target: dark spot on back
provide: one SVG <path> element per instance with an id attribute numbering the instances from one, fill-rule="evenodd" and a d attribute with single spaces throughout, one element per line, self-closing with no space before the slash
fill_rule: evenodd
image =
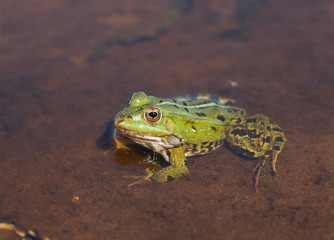
<path id="1" fill-rule="evenodd" d="M 216 127 L 212 126 L 210 127 L 213 131 L 217 131 Z"/>
<path id="2" fill-rule="evenodd" d="M 213 149 L 213 147 L 212 147 L 214 143 L 215 142 L 210 142 L 208 146 L 207 147 L 207 148 L 210 153 Z"/>
<path id="3" fill-rule="evenodd" d="M 278 127 L 271 129 L 274 131 L 281 132 L 283 131 L 279 128 Z"/>
<path id="4" fill-rule="evenodd" d="M 249 137 L 253 138 L 257 138 L 261 136 L 261 133 L 258 133 L 257 135 L 256 130 L 249 130 L 248 133 Z"/>
<path id="5" fill-rule="evenodd" d="M 169 175 L 167 177 L 167 182 L 166 180 L 167 183 L 172 182 L 176 179 L 175 178 Z"/>
<path id="6" fill-rule="evenodd" d="M 240 136 L 244 136 L 247 135 L 246 131 L 243 129 L 236 129 L 232 131 L 231 134 Z"/>
<path id="7" fill-rule="evenodd" d="M 279 151 L 280 149 L 280 147 L 278 146 L 273 146 L 273 150 Z"/>
<path id="8" fill-rule="evenodd" d="M 201 145 L 203 145 L 203 146 L 208 144 L 209 142 L 207 140 L 206 142 L 202 142 Z"/>
<path id="9" fill-rule="evenodd" d="M 225 117 L 221 115 L 219 115 L 218 114 L 217 119 L 223 122 L 225 121 Z"/>
<path id="10" fill-rule="evenodd" d="M 182 102 L 183 105 L 187 106 L 188 104 L 186 102 Z"/>
<path id="11" fill-rule="evenodd" d="M 236 121 L 237 124 L 241 123 L 241 118 L 238 118 Z"/>
<path id="12" fill-rule="evenodd" d="M 197 130 L 193 125 L 192 128 L 193 130 L 197 131 Z"/>
<path id="13" fill-rule="evenodd" d="M 276 137 L 275 140 L 277 142 L 284 142 L 284 139 L 281 137 Z"/>
<path id="14" fill-rule="evenodd" d="M 204 113 L 200 113 L 196 112 L 196 115 L 201 116 L 206 116 L 206 114 Z"/>
<path id="15" fill-rule="evenodd" d="M 244 149 L 238 146 L 233 146 L 233 150 L 239 154 L 245 156 L 249 157 L 254 158 L 254 154 L 256 153 L 250 151 L 246 149 Z"/>
<path id="16" fill-rule="evenodd" d="M 271 131 L 271 127 L 269 126 L 266 127 L 267 131 Z"/>
<path id="17" fill-rule="evenodd" d="M 263 142 L 270 143 L 271 139 L 270 135 L 269 137 L 268 135 L 264 140 L 263 138 Z"/>
<path id="18" fill-rule="evenodd" d="M 197 152 L 198 151 L 197 146 L 197 144 L 193 144 L 192 146 L 193 146 L 192 152 Z"/>
<path id="19" fill-rule="evenodd" d="M 179 107 L 176 105 L 174 105 L 172 106 L 178 109 Z"/>
<path id="20" fill-rule="evenodd" d="M 188 108 L 184 108 L 185 111 L 189 112 Z"/>
<path id="21" fill-rule="evenodd" d="M 258 121 L 254 118 L 251 118 L 246 120 L 247 123 L 255 122 Z"/>

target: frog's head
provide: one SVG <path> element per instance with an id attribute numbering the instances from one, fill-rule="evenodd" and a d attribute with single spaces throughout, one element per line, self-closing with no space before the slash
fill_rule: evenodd
<path id="1" fill-rule="evenodd" d="M 118 132 L 119 133 L 135 142 L 151 149 L 154 151 L 159 152 L 163 149 L 178 146 L 184 142 L 184 140 L 180 134 L 180 130 L 173 120 L 164 113 L 163 104 L 164 100 L 152 96 L 148 96 L 143 92 L 135 92 L 130 97 L 129 102 L 129 106 L 120 111 L 114 118 L 114 125 Z"/>

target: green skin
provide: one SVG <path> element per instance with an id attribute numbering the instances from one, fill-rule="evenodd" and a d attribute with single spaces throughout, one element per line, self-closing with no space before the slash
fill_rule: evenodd
<path id="1" fill-rule="evenodd" d="M 245 110 L 233 106 L 234 101 L 230 99 L 218 98 L 207 95 L 190 96 L 171 99 L 165 99 L 148 96 L 142 92 L 136 92 L 130 97 L 129 106 L 120 111 L 113 120 L 116 131 L 115 135 L 118 148 L 124 147 L 124 139 L 134 142 L 161 154 L 170 165 L 157 172 L 150 179 L 162 183 L 172 181 L 188 174 L 189 170 L 186 161 L 187 156 L 203 155 L 219 148 L 226 141 L 230 148 L 240 155 L 252 158 L 258 159 L 253 181 L 254 186 L 256 191 L 260 176 L 264 175 L 269 168 L 272 174 L 276 173 L 275 165 L 277 156 L 281 151 L 286 140 L 282 131 L 278 125 L 270 121 L 268 117 L 258 114 L 247 118 Z"/>

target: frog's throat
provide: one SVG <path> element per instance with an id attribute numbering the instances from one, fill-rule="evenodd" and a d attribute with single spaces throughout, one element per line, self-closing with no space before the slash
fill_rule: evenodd
<path id="1" fill-rule="evenodd" d="M 138 134 L 132 132 L 126 131 L 123 130 L 125 129 L 115 129 L 117 136 L 117 134 L 128 139 L 133 142 L 145 147 L 164 156 L 166 160 L 168 160 L 165 156 L 165 150 L 171 148 L 176 147 L 184 143 L 184 139 L 181 139 L 171 135 L 172 136 L 153 136 Z"/>

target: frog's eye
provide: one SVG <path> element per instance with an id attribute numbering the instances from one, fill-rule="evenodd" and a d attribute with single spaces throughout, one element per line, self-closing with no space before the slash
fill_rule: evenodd
<path id="1" fill-rule="evenodd" d="M 146 121 L 147 122 L 151 124 L 154 124 L 158 122 L 162 119 L 162 113 L 158 108 L 154 107 L 151 107 L 147 109 L 146 110 L 144 113 L 144 118 Z"/>

